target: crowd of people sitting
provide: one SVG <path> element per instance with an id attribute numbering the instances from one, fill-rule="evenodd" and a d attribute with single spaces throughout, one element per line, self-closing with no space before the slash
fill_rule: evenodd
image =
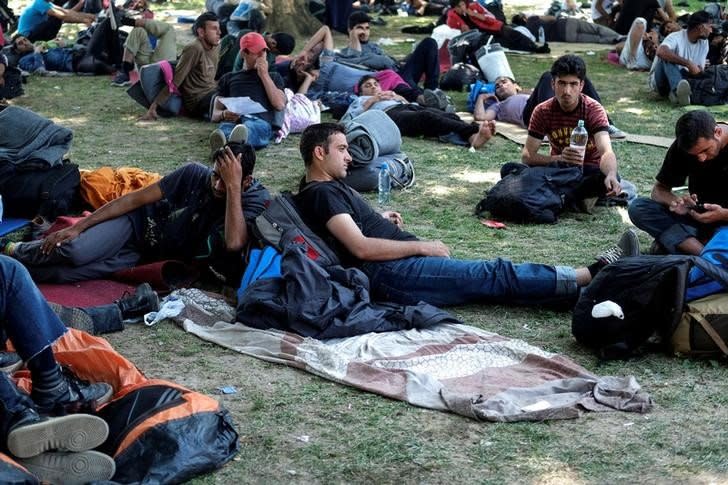
<path id="1" fill-rule="evenodd" d="M 13 67 L 36 75 L 53 72 L 114 75 L 113 86 L 128 86 L 151 65 L 160 65 L 158 89 L 146 98 L 144 120 L 162 120 L 175 96 L 181 101 L 179 113 L 211 123 L 211 166 L 188 163 L 142 189 L 112 200 L 75 224 L 34 241 L 3 240 L 0 250 L 0 320 L 17 353 L 0 352 L 0 363 L 26 362 L 34 383 L 31 395 L 23 394 L 0 372 L 0 445 L 20 460 L 60 448 L 79 453 L 94 447 L 106 432 L 102 420 L 82 414 L 58 417 L 71 409 L 90 411 L 110 398 L 110 385 L 99 383 L 88 384 L 61 372 L 50 347 L 65 331 L 62 308 L 50 308 L 33 282 L 65 283 L 106 277 L 144 261 L 163 259 L 223 261 L 216 268 L 234 282 L 245 271 L 240 253 L 256 239 L 253 223 L 272 199 L 266 187 L 254 177 L 256 154 L 293 127 L 298 103 L 327 104 L 343 123 L 320 122 L 320 110 L 297 125 L 304 177 L 293 201 L 304 222 L 332 248 L 344 266 L 358 268 L 368 277 L 374 298 L 406 305 L 423 301 L 433 305 L 488 303 L 549 304 L 573 300 L 601 269 L 623 257 L 641 254 L 635 232 L 628 231 L 592 263 L 580 267 L 451 258 L 449 247 L 439 240 L 424 240 L 403 229 L 403 215 L 394 211 L 379 213 L 344 181 L 352 162 L 345 124 L 366 112 L 382 111 L 404 136 L 436 138 L 483 150 L 502 122 L 528 129 L 520 159 L 524 167 L 544 166 L 557 162 L 582 168 L 577 199 L 618 196 L 624 187 L 611 140 L 625 137 L 608 116 L 579 56 L 561 55 L 528 94 L 510 74 L 495 78 L 493 90 L 475 97 L 472 122 L 463 121 L 438 85 L 440 65 L 438 41 L 428 36 L 404 59 L 395 59 L 370 38 L 373 19 L 362 9 L 348 16 L 346 45 L 336 50 L 330 28 L 322 26 L 295 56 L 295 38 L 287 33 L 264 33 L 260 15 L 232 11 L 223 25 L 214 11 L 201 14 L 192 25 L 193 38 L 178 54 L 175 27 L 155 19 L 144 0 L 130 0 L 124 9 L 106 8 L 91 0 L 82 0 L 66 9 L 45 0 L 36 0 L 22 12 L 14 35 L 0 57 L 0 80 Z M 705 10 L 678 19 L 669 0 L 645 7 L 643 2 L 626 0 L 618 11 L 610 0 L 594 0 L 591 17 L 572 0 L 545 15 L 515 15 L 507 25 L 497 4 L 487 7 L 477 1 L 453 0 L 443 11 L 443 23 L 463 36 L 471 31 L 493 37 L 505 47 L 547 53 L 549 41 L 616 43 L 620 62 L 630 69 L 649 69 L 652 89 L 680 105 L 691 104 L 691 80 L 706 70 L 715 20 Z M 728 201 L 722 186 L 728 129 L 703 110 L 683 114 L 676 126 L 677 139 L 667 154 L 650 197 L 635 200 L 628 210 L 633 222 L 655 238 L 655 252 L 700 254 L 707 239 L 728 217 Z M 123 328 L 119 320 L 158 308 L 157 296 L 146 286 L 136 296 L 103 309 L 87 310 L 86 329 L 98 334 Z M 63 23 L 82 23 L 88 27 L 72 46 L 55 39 Z M 65 442 L 64 426 L 86 429 L 90 441 L 74 445 Z M 582 121 L 589 137 L 582 151 L 570 145 L 571 131 Z M 113 475 L 113 461 L 97 457 L 99 481 Z M 689 196 L 673 196 L 672 189 L 689 181 Z M 92 315 L 114 315 L 96 323 Z M 426 12 L 426 1 L 414 8 Z"/>

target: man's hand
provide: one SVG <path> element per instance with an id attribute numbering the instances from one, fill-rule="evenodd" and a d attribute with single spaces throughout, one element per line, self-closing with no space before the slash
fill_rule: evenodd
<path id="1" fill-rule="evenodd" d="M 563 149 L 561 155 L 561 159 L 566 162 L 570 164 L 579 165 L 583 165 L 584 159 L 584 153 L 580 150 L 571 147 L 567 147 Z"/>
<path id="2" fill-rule="evenodd" d="M 236 191 L 238 195 L 242 190 L 242 165 L 241 160 L 235 157 L 230 147 L 226 147 L 222 156 L 216 160 L 220 176 L 224 183 L 227 191 L 229 193 Z"/>
<path id="3" fill-rule="evenodd" d="M 75 225 L 70 227 L 69 227 L 50 234 L 43 241 L 41 245 L 41 252 L 46 255 L 49 254 L 63 243 L 71 240 L 77 237 L 81 232 Z"/>
<path id="4" fill-rule="evenodd" d="M 420 253 L 422 256 L 443 257 L 449 257 L 450 253 L 449 249 L 445 244 L 438 240 L 436 241 L 420 241 Z"/>
<path id="5" fill-rule="evenodd" d="M 400 213 L 393 211 L 385 211 L 380 214 L 383 218 L 387 219 L 395 225 L 400 228 L 404 226 L 403 219 Z"/>
<path id="6" fill-rule="evenodd" d="M 607 190 L 606 196 L 610 197 L 618 195 L 621 193 L 621 185 L 617 179 L 615 174 L 609 173 L 605 178 L 604 183 Z"/>
<path id="7" fill-rule="evenodd" d="M 700 213 L 694 210 L 689 209 L 690 215 L 697 221 L 706 224 L 710 224 L 727 221 L 728 219 L 728 210 L 717 204 L 712 204 L 707 203 L 703 205 L 706 212 Z"/>
<path id="8" fill-rule="evenodd" d="M 226 109 L 222 111 L 221 120 L 219 121 L 237 122 L 240 118 L 241 115 L 235 112 Z"/>
<path id="9" fill-rule="evenodd" d="M 268 74 L 268 69 L 269 67 L 266 56 L 260 56 L 256 61 L 254 66 L 256 70 L 259 77 L 261 77 Z"/>
<path id="10" fill-rule="evenodd" d="M 157 111 L 156 110 L 157 106 L 156 103 L 152 103 L 147 112 L 139 118 L 139 121 L 153 121 L 158 119 Z"/>
<path id="11" fill-rule="evenodd" d="M 690 194 L 678 198 L 670 203 L 669 210 L 674 213 L 680 215 L 685 215 L 689 213 L 691 207 L 696 205 L 698 199 L 696 194 Z"/>
<path id="12" fill-rule="evenodd" d="M 702 71 L 701 67 L 696 64 L 692 62 L 688 62 L 687 68 L 690 75 L 697 75 L 701 73 Z"/>

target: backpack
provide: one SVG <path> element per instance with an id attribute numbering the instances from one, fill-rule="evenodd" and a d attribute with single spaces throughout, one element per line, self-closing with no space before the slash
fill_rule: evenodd
<path id="1" fill-rule="evenodd" d="M 712 357 L 721 356 L 728 359 L 728 294 L 722 293 L 708 296 L 688 303 L 686 309 L 672 334 L 671 343 L 672 350 L 677 354 L 700 357 Z"/>
<path id="2" fill-rule="evenodd" d="M 501 171 L 502 179 L 486 192 L 486 197 L 476 205 L 475 212 L 478 216 L 487 211 L 496 218 L 522 223 L 528 222 L 539 223 L 556 223 L 559 215 L 571 200 L 572 193 L 582 180 L 582 173 L 579 167 L 554 162 L 546 166 L 531 167 L 518 163 L 504 165 Z"/>
<path id="3" fill-rule="evenodd" d="M 370 192 L 378 190 L 379 167 L 383 163 L 387 164 L 390 176 L 390 185 L 392 189 L 407 189 L 413 186 L 415 182 L 414 162 L 403 153 L 396 153 L 388 155 L 383 155 L 369 162 L 361 163 L 355 163 L 349 170 L 347 175 L 342 181 L 359 192 Z"/>
<path id="4" fill-rule="evenodd" d="M 4 85 L 0 89 L 0 99 L 10 99 L 24 95 L 24 90 L 22 84 L 22 74 L 19 68 L 13 67 L 7 67 L 4 76 Z"/>
<path id="5" fill-rule="evenodd" d="M 572 333 L 578 342 L 595 350 L 602 359 L 626 358 L 636 353 L 656 332 L 662 342 L 662 347 L 668 349 L 674 335 L 685 334 L 685 324 L 680 325 L 686 305 L 685 300 L 689 272 L 694 267 L 700 268 L 704 273 L 716 280 L 728 283 L 728 272 L 699 257 L 674 255 L 662 256 L 644 256 L 623 258 L 603 268 L 582 292 L 573 310 L 572 323 Z M 613 302 L 617 307 L 606 302 Z"/>
<path id="6" fill-rule="evenodd" d="M 691 88 L 690 104 L 709 106 L 725 104 L 728 102 L 728 66 L 722 65 L 710 65 L 699 76 L 687 78 Z"/>
<path id="7" fill-rule="evenodd" d="M 455 91 L 463 91 L 463 88 L 467 88 L 477 81 L 483 79 L 481 71 L 476 67 L 470 64 L 464 62 L 460 62 L 453 65 L 442 77 L 440 81 L 440 88 L 444 90 Z"/>
<path id="8" fill-rule="evenodd" d="M 717 229 L 711 238 L 705 245 L 699 257 L 721 267 L 728 269 L 728 225 Z M 726 291 L 726 287 L 718 281 L 703 273 L 699 268 L 695 267 L 690 271 L 686 300 L 691 301 L 717 293 Z"/>
<path id="9" fill-rule="evenodd" d="M 17 170 L 0 183 L 0 191 L 3 197 L 5 215 L 12 217 L 32 218 L 39 214 L 48 219 L 54 219 L 58 216 L 68 214 L 80 201 L 80 174 L 78 165 L 70 163 L 65 163 L 47 169 Z"/>
<path id="10" fill-rule="evenodd" d="M 312 231 L 302 220 L 297 210 L 291 193 L 286 191 L 274 198 L 266 209 L 255 220 L 254 232 L 259 240 L 275 248 L 282 253 L 284 248 L 290 243 L 303 244 L 308 257 L 323 266 L 338 264 L 339 260 L 336 255 L 321 238 Z M 309 189 L 313 184 L 308 184 L 302 191 Z"/>

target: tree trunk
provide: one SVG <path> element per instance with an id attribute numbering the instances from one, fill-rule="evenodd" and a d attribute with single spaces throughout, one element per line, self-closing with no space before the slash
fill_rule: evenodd
<path id="1" fill-rule="evenodd" d="M 310 12 L 308 6 L 309 0 L 269 0 L 264 2 L 271 6 L 271 13 L 268 14 L 266 20 L 266 30 L 270 32 L 286 32 L 298 38 L 307 38 L 314 34 L 322 25 Z"/>

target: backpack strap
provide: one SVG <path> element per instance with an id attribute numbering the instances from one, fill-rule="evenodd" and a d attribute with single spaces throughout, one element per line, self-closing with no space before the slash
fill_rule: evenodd
<path id="1" fill-rule="evenodd" d="M 691 313 L 691 317 L 695 319 L 701 326 L 706 333 L 713 341 L 725 356 L 728 356 L 728 346 L 726 343 L 702 314 L 695 313 Z"/>

